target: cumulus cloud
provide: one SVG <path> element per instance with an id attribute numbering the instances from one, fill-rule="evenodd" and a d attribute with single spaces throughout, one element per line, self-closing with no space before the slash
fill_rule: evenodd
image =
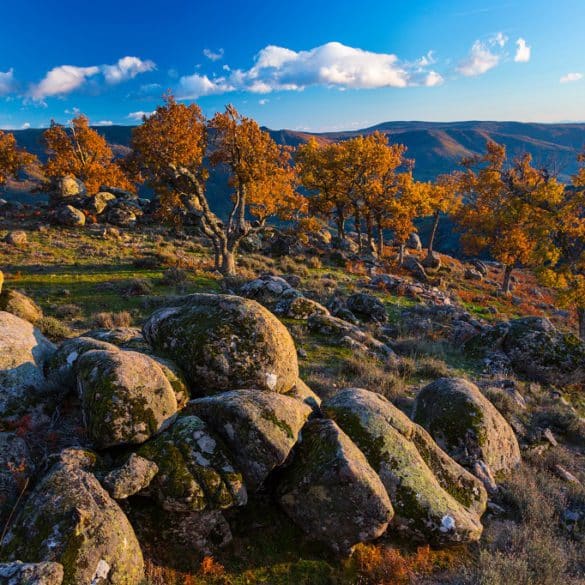
<path id="1" fill-rule="evenodd" d="M 531 47 L 527 45 L 526 41 L 522 38 L 518 38 L 516 42 L 517 48 L 516 53 L 514 59 L 515 62 L 529 62 L 531 55 Z"/>
<path id="2" fill-rule="evenodd" d="M 67 94 L 83 85 L 89 77 L 99 74 L 100 68 L 96 66 L 88 67 L 80 67 L 68 65 L 63 65 L 54 68 L 48 72 L 44 78 L 36 85 L 31 88 L 30 94 L 33 99 L 41 100 L 47 97 Z"/>
<path id="3" fill-rule="evenodd" d="M 583 77 L 583 73 L 573 72 L 574 73 L 569 73 L 565 75 L 560 78 L 560 83 L 569 83 L 579 81 L 584 78 Z"/>
<path id="4" fill-rule="evenodd" d="M 22 124 L 21 129 L 29 129 L 31 126 L 32 125 L 28 122 L 26 122 Z"/>
<path id="5" fill-rule="evenodd" d="M 154 111 L 149 112 L 141 111 L 135 111 L 137 112 L 132 112 L 127 115 L 127 119 L 128 118 L 135 121 L 142 121 L 143 118 L 151 116 L 154 112 Z"/>
<path id="6" fill-rule="evenodd" d="M 132 79 L 139 74 L 148 72 L 153 70 L 157 67 L 154 62 L 149 60 L 141 60 L 140 58 L 132 56 L 127 56 L 118 60 L 118 62 L 112 65 L 106 65 L 102 66 L 103 75 L 107 83 L 113 84 Z"/>
<path id="7" fill-rule="evenodd" d="M 114 84 L 134 78 L 139 74 L 154 70 L 156 68 L 155 63 L 149 60 L 144 61 L 136 57 L 127 56 L 120 59 L 113 65 L 107 65 L 83 67 L 64 65 L 51 69 L 39 83 L 31 87 L 30 96 L 34 99 L 40 101 L 47 97 L 65 95 L 83 86 L 89 78 L 101 73 L 108 84 Z"/>
<path id="8" fill-rule="evenodd" d="M 222 48 L 221 47 L 218 51 L 214 51 L 210 49 L 206 48 L 203 51 L 203 55 L 210 60 L 215 62 L 222 59 L 224 55 L 224 49 Z"/>
<path id="9" fill-rule="evenodd" d="M 224 65 L 225 76 L 210 78 L 206 75 L 197 74 L 181 77 L 177 95 L 184 99 L 195 99 L 202 96 L 229 92 L 238 90 L 261 94 L 267 94 L 274 91 L 299 91 L 311 86 L 323 86 L 341 89 L 369 89 L 389 87 L 406 87 L 412 85 L 434 86 L 442 83 L 443 79 L 439 73 L 427 69 L 435 62 L 432 51 L 414 63 L 401 62 L 395 54 L 373 52 L 344 45 L 338 42 L 331 42 L 309 50 L 299 51 L 273 45 L 266 46 L 257 54 L 251 68 L 233 70 Z"/>
<path id="10" fill-rule="evenodd" d="M 502 33 L 497 33 L 485 42 L 478 40 L 474 42 L 467 58 L 460 62 L 457 71 L 462 75 L 468 77 L 479 76 L 494 68 L 499 64 L 502 57 L 502 50 L 509 39 Z"/>
<path id="11" fill-rule="evenodd" d="M 114 123 L 110 120 L 100 120 L 102 121 L 95 122 L 94 125 L 97 126 L 112 126 L 113 124 Z"/>
<path id="12" fill-rule="evenodd" d="M 12 92 L 15 88 L 14 70 L 12 68 L 5 72 L 0 72 L 0 96 L 5 95 Z"/>

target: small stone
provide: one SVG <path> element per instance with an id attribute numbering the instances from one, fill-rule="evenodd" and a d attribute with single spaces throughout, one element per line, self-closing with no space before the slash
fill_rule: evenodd
<path id="1" fill-rule="evenodd" d="M 160 468 L 155 463 L 136 454 L 132 453 L 130 457 L 124 465 L 110 472 L 104 479 L 102 483 L 107 490 L 114 499 L 125 499 L 135 494 L 148 487 Z"/>

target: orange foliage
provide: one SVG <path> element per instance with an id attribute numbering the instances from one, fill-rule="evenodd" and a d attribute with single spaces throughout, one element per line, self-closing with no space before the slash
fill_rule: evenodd
<path id="1" fill-rule="evenodd" d="M 22 149 L 17 146 L 15 136 L 11 133 L 5 133 L 0 130 L 0 186 L 4 185 L 8 179 L 16 174 L 25 167 L 33 163 L 37 160 L 35 156 Z"/>
<path id="2" fill-rule="evenodd" d="M 88 118 L 82 115 L 73 119 L 68 129 L 52 120 L 50 127 L 42 134 L 48 153 L 48 159 L 44 167 L 45 174 L 49 177 L 59 178 L 71 174 L 84 182 L 89 195 L 97 193 L 102 185 L 134 191 L 134 187 L 124 172 L 115 160 L 113 154 L 104 137 L 90 127 Z"/>

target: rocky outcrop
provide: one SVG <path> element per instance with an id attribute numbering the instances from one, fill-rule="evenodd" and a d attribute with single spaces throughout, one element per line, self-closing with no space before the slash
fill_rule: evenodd
<path id="1" fill-rule="evenodd" d="M 277 392 L 288 392 L 298 379 L 298 363 L 294 343 L 286 327 L 264 307 L 253 301 L 234 296 L 206 294 L 195 294 L 176 301 L 177 306 L 160 309 L 153 314 L 144 325 L 144 336 L 156 352 L 173 360 L 185 373 L 193 389 L 203 394 L 245 387 Z"/>
<path id="2" fill-rule="evenodd" d="M 440 545 L 478 541 L 482 532 L 480 517 L 486 507 L 487 495 L 479 481 L 440 451 L 430 438 L 401 412 L 382 396 L 364 389 L 349 388 L 341 391 L 321 405 L 323 412 L 335 420 L 363 452 L 371 466 L 379 475 L 394 506 L 395 517 L 390 527 L 407 537 Z"/>
<path id="3" fill-rule="evenodd" d="M 382 483 L 362 453 L 345 433 L 331 420 L 316 419 L 307 423 L 303 431 L 303 440 L 298 446 L 293 463 L 285 471 L 278 485 L 279 503 L 295 523 L 312 538 L 323 542 L 337 553 L 348 554 L 354 545 L 377 538 L 385 532 L 393 515 L 392 505 Z"/>
<path id="4" fill-rule="evenodd" d="M 355 293 L 348 298 L 346 304 L 348 309 L 361 320 L 381 323 L 385 323 L 388 319 L 386 309 L 383 303 L 375 296 L 365 293 Z"/>
<path id="5" fill-rule="evenodd" d="M 211 397 L 203 398 L 191 401 L 186 408 L 187 413 L 194 414 L 204 420 L 214 432 L 222 438 L 230 450 L 235 464 L 242 473 L 248 490 L 254 491 L 261 486 L 271 471 L 285 462 L 298 439 L 300 431 L 311 412 L 311 408 L 302 402 L 292 397 L 254 390 L 236 390 Z"/>
<path id="6" fill-rule="evenodd" d="M 161 368 L 152 358 L 138 352 L 93 350 L 83 354 L 77 362 L 77 376 L 78 390 L 89 437 L 97 448 L 104 448 L 126 444 L 140 444 L 170 424 L 178 408 L 176 397 L 172 387 Z"/>
<path id="7" fill-rule="evenodd" d="M 43 371 L 45 363 L 55 350 L 54 345 L 50 342 L 30 323 L 10 313 L 0 311 L 0 413 L 4 416 L 8 416 L 13 412 L 20 412 L 42 395 L 46 391 L 45 378 Z"/>
<path id="8" fill-rule="evenodd" d="M 230 460 L 228 451 L 221 440 L 211 432 L 208 426 L 197 416 L 183 416 L 171 428 L 141 447 L 139 451 L 140 456 L 155 463 L 159 470 L 146 492 L 153 496 L 162 508 L 169 511 L 184 512 L 222 509 L 247 504 L 247 492 L 242 477 Z"/>
<path id="9" fill-rule="evenodd" d="M 23 438 L 12 432 L 0 432 L 0 521 L 5 523 L 20 494 L 27 486 L 29 481 L 33 475 L 35 468 L 27 443 Z"/>
<path id="10" fill-rule="evenodd" d="M 442 378 L 430 384 L 421 390 L 416 399 L 413 410 L 412 419 L 425 428 L 439 445 L 459 463 L 482 477 L 486 473 L 493 475 L 510 471 L 521 462 L 520 451 L 516 437 L 510 425 L 475 385 L 461 378 Z"/>
<path id="11" fill-rule="evenodd" d="M 109 472 L 103 479 L 102 484 L 113 498 L 118 500 L 125 499 L 140 492 L 148 487 L 160 469 L 154 462 L 139 456 L 135 453 L 132 453 L 125 463 L 121 466 Z"/>
<path id="12" fill-rule="evenodd" d="M 55 220 L 58 224 L 69 227 L 80 227 L 85 226 L 86 218 L 83 212 L 71 205 L 65 205 L 56 209 L 54 214 Z"/>
<path id="13" fill-rule="evenodd" d="M 90 471 L 72 463 L 61 462 L 56 464 L 40 482 L 30 496 L 4 540 L 3 554 L 6 558 L 16 560 L 23 558 L 32 563 L 51 562 L 61 563 L 64 573 L 63 585 L 139 585 L 144 577 L 142 552 L 129 522 L 119 507 L 110 497 Z"/>
<path id="14" fill-rule="evenodd" d="M 37 563 L 23 563 L 19 561 L 9 563 L 0 564 L 0 585 L 61 585 L 63 582 L 63 566 L 58 563 L 49 562 Z"/>

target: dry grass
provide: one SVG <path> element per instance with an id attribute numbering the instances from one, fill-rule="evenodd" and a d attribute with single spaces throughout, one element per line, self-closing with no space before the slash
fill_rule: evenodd
<path id="1" fill-rule="evenodd" d="M 122 311 L 118 312 L 102 312 L 94 314 L 91 319 L 94 327 L 108 329 L 130 327 L 132 324 L 132 315 L 127 311 Z"/>

